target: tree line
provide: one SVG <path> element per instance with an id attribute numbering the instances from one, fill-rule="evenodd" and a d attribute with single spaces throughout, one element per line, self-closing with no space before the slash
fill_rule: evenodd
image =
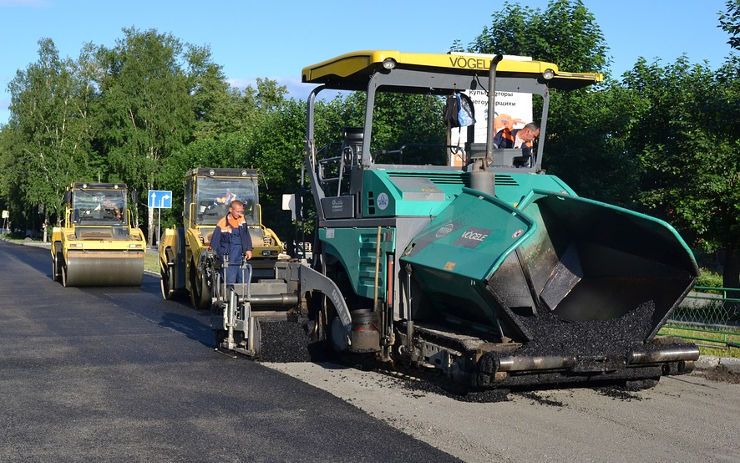
<path id="1" fill-rule="evenodd" d="M 192 167 L 253 167 L 259 169 L 263 219 L 283 237 L 293 236 L 289 215 L 280 210 L 281 194 L 294 192 L 299 182 L 305 132 L 305 102 L 290 98 L 285 87 L 270 79 L 258 79 L 244 90 L 232 87 L 208 47 L 184 43 L 170 34 L 127 27 L 112 48 L 86 43 L 76 59 L 61 57 L 52 39 L 40 38 L 37 60 L 18 72 L 9 85 L 11 95 L 10 120 L 0 128 L 0 207 L 10 210 L 16 226 L 38 230 L 43 222 L 54 224 L 63 219 L 62 193 L 72 181 L 124 182 L 138 191 L 138 209 L 151 242 L 154 230 L 152 216 L 145 218 L 147 189 L 173 190 L 173 211 L 163 216 L 163 226 L 180 222 L 183 174 Z M 593 14 L 578 0 L 552 0 L 544 10 L 507 2 L 491 15 L 490 24 L 466 44 L 456 39 L 450 50 L 521 55 L 556 63 L 564 71 L 605 73 L 605 81 L 594 88 L 552 94 L 544 161 L 549 172 L 558 175 L 582 195 L 663 218 L 676 227 L 702 261 L 718 255 L 726 287 L 740 287 L 740 56 L 740 0 L 727 0 L 716 25 L 726 32 L 733 51 L 717 69 L 683 56 L 670 63 L 640 59 L 622 76 L 611 76 L 608 45 Z M 393 148 L 410 142 L 435 143 L 442 104 L 437 98 L 418 96 L 412 103 L 382 94 L 378 106 L 374 141 Z M 363 124 L 363 95 L 351 94 L 317 102 L 317 146 L 338 140 L 342 126 Z"/>

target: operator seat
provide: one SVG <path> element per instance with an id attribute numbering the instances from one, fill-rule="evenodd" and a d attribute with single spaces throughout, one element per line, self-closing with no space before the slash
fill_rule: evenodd
<path id="1" fill-rule="evenodd" d="M 345 159 L 345 164 L 355 165 L 361 163 L 362 153 L 362 149 L 364 137 L 364 129 L 361 127 L 345 127 L 342 132 L 343 136 L 343 152 L 346 147 L 351 148 L 355 159 Z"/>

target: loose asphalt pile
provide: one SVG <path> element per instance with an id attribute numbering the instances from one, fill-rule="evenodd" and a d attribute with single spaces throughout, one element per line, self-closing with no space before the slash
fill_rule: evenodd
<path id="1" fill-rule="evenodd" d="M 258 360 L 264 362 L 288 363 L 293 362 L 304 362 L 311 361 L 309 338 L 305 325 L 300 320 L 289 320 L 285 321 L 269 322 L 261 321 L 261 327 L 262 331 L 261 336 L 262 340 L 261 347 L 261 351 Z"/>
<path id="2" fill-rule="evenodd" d="M 655 309 L 654 301 L 650 300 L 641 304 L 631 311 L 616 319 L 601 321 L 562 321 L 554 314 L 548 313 L 533 317 L 518 317 L 520 321 L 530 333 L 532 339 L 516 352 L 517 355 L 538 356 L 556 355 L 573 356 L 592 356 L 626 354 L 637 344 L 641 344 L 653 328 L 652 319 Z"/>

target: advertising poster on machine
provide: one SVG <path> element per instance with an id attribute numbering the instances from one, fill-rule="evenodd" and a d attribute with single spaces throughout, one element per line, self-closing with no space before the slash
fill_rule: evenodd
<path id="1" fill-rule="evenodd" d="M 526 124 L 533 121 L 532 94 L 526 93 L 496 91 L 495 104 L 494 134 L 505 127 L 512 129 L 520 129 Z M 474 128 L 474 143 L 486 143 L 488 108 L 488 96 L 485 90 L 469 90 L 465 92 L 473 103 L 475 123 Z M 468 127 L 450 128 L 449 139 L 449 145 L 456 146 L 463 148 L 467 140 Z M 450 166 L 462 166 L 463 160 L 462 149 L 456 150 L 452 149 L 452 153 L 449 157 Z M 531 60 L 531 57 L 510 56 L 505 54 L 504 59 Z"/>

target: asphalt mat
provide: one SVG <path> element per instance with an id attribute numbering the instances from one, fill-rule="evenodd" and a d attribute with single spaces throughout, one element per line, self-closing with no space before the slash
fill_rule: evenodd
<path id="1" fill-rule="evenodd" d="M 206 313 L 194 311 L 187 303 L 161 300 L 158 279 L 145 275 L 142 288 L 65 288 L 52 280 L 49 251 L 0 242 L 0 393 L 4 401 L 0 410 L 0 461 L 340 461 L 457 461 L 453 457 L 394 429 L 328 393 L 246 359 L 224 356 L 215 351 Z"/>

